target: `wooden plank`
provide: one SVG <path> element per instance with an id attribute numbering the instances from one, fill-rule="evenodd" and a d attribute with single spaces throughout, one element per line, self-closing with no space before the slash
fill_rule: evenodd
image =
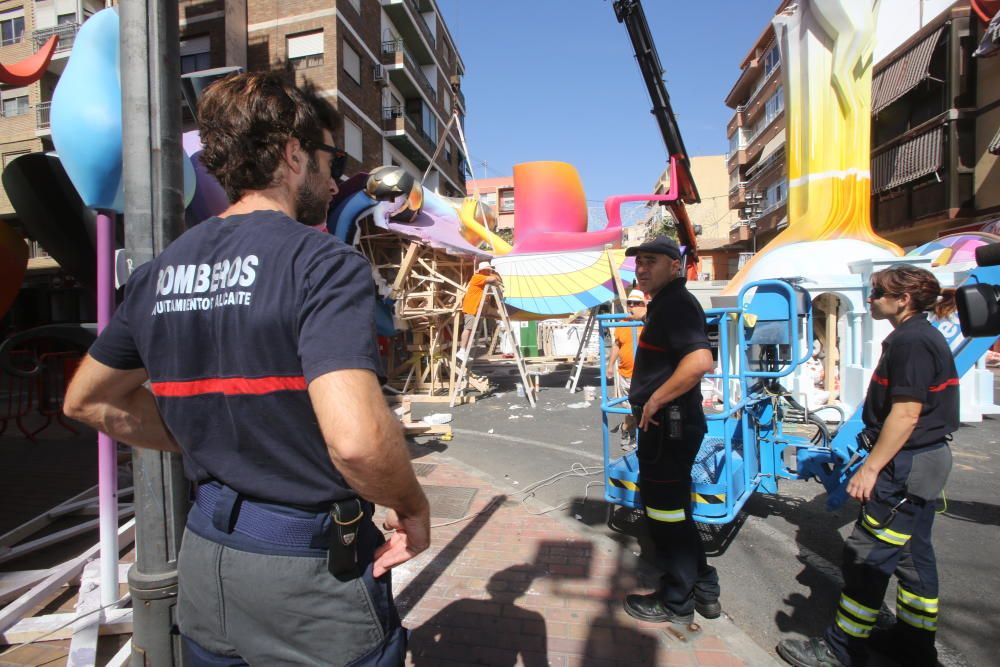
<path id="1" fill-rule="evenodd" d="M 15 598 L 52 573 L 53 568 L 48 569 L 30 570 L 0 573 L 0 606 Z M 127 583 L 127 575 L 132 563 L 124 563 L 119 565 L 119 583 Z"/>
<path id="2" fill-rule="evenodd" d="M 125 644 L 108 662 L 104 667 L 123 667 L 130 661 L 132 648 L 131 645 L 131 638 Z"/>
<path id="3" fill-rule="evenodd" d="M 51 573 L 51 569 L 39 569 L 35 570 L 29 570 L 0 573 L 0 605 L 4 604 L 18 596 L 41 580 L 45 578 Z"/>
<path id="4" fill-rule="evenodd" d="M 617 266 L 611 254 L 611 244 L 605 245 L 605 252 L 611 272 L 613 276 L 619 303 L 622 309 L 622 313 L 628 313 L 627 302 L 627 295 Z"/>
<path id="5" fill-rule="evenodd" d="M 420 245 L 417 241 L 411 241 L 399 269 L 392 287 L 393 294 L 400 292 L 404 283 L 407 279 L 412 268 L 414 261 L 416 260 Z"/>
<path id="6" fill-rule="evenodd" d="M 85 503 L 96 502 L 98 487 L 94 486 L 54 507 L 46 512 L 0 536 L 0 548 L 15 544 L 48 525 L 56 518 L 64 514 L 63 509 L 68 505 L 74 505 L 81 502 Z"/>
<path id="7" fill-rule="evenodd" d="M 72 634 L 66 667 L 92 667 L 96 665 L 98 637 L 102 619 L 100 583 L 100 560 L 95 560 L 87 563 L 82 574 L 76 609 L 77 620 L 72 624 Z"/>
<path id="8" fill-rule="evenodd" d="M 406 435 L 452 435 L 452 429 L 450 424 L 427 424 L 423 422 L 412 422 L 404 425 L 404 430 Z"/>
<path id="9" fill-rule="evenodd" d="M 74 612 L 61 612 L 23 619 L 5 632 L 0 634 L 0 643 L 12 645 L 41 641 L 58 641 L 71 639 L 73 632 L 72 625 L 78 614 Z M 131 607 L 122 609 L 107 609 L 104 613 L 105 620 L 100 626 L 100 635 L 131 634 L 133 620 Z"/>
<path id="10" fill-rule="evenodd" d="M 79 576 L 87 562 L 101 552 L 99 542 L 73 559 L 53 568 L 51 574 L 30 590 L 23 594 L 0 611 L 0 632 L 5 632 L 22 618 L 47 600 L 50 595 L 68 581 Z M 122 549 L 134 540 L 135 520 L 131 519 L 118 529 L 118 548 Z"/>
<path id="11" fill-rule="evenodd" d="M 0 564 L 19 558 L 27 554 L 80 535 L 95 529 L 99 526 L 99 519 L 93 519 L 83 523 L 19 545 L 15 547 L 0 549 Z M 118 519 L 133 515 L 133 509 L 129 506 L 118 509 Z"/>

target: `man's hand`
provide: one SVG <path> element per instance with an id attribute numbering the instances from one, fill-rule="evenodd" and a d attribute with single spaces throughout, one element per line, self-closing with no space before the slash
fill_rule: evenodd
<path id="1" fill-rule="evenodd" d="M 643 406 L 643 412 L 639 424 L 639 428 L 644 431 L 647 431 L 649 425 L 659 426 L 660 422 L 653 418 L 662 409 L 663 405 L 656 400 L 655 397 L 651 397 Z"/>
<path id="2" fill-rule="evenodd" d="M 867 465 L 862 465 L 850 480 L 846 490 L 849 496 L 858 500 L 863 503 L 868 501 L 871 497 L 878 475 L 878 471 Z"/>
<path id="3" fill-rule="evenodd" d="M 373 574 L 376 578 L 380 577 L 392 568 L 413 558 L 428 548 L 430 544 L 430 527 L 429 504 L 417 515 L 405 517 L 401 519 L 394 510 L 388 510 L 384 523 L 385 527 L 395 531 L 386 542 L 376 550 L 373 568 Z"/>

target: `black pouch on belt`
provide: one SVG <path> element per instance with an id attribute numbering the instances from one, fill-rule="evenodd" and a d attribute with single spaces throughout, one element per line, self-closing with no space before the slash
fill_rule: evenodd
<path id="1" fill-rule="evenodd" d="M 363 506 L 358 498 L 335 502 L 331 507 L 330 514 L 332 521 L 327 558 L 329 571 L 340 581 L 352 580 L 360 575 L 357 558 L 357 549 L 358 533 L 364 513 Z"/>

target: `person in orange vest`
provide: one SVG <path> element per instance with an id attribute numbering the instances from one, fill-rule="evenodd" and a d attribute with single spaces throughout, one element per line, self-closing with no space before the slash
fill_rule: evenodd
<path id="1" fill-rule="evenodd" d="M 630 389 L 634 367 L 635 347 L 635 337 L 642 335 L 643 326 L 637 327 L 617 327 L 613 329 L 613 342 L 607 364 L 607 378 L 612 379 L 617 369 L 622 395 L 627 395 Z M 634 289 L 629 292 L 626 302 L 629 320 L 643 321 L 646 314 L 646 306 L 645 295 L 640 290 Z M 635 417 L 629 413 L 620 427 L 621 448 L 626 451 L 635 447 Z M 628 403 L 622 404 L 627 407 Z"/>
<path id="2" fill-rule="evenodd" d="M 463 323 L 463 329 L 460 341 L 460 347 L 457 355 L 464 363 L 467 359 L 469 353 L 468 348 L 471 337 L 476 314 L 483 298 L 486 285 L 493 284 L 502 286 L 502 279 L 495 272 L 490 262 L 486 260 L 479 263 L 477 273 L 473 275 L 466 288 L 466 293 L 462 301 Z"/>

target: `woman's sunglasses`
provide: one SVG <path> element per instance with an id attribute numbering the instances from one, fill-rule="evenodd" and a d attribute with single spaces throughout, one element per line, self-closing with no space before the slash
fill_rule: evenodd
<path id="1" fill-rule="evenodd" d="M 892 296 L 894 297 L 898 295 L 887 292 L 884 288 L 880 287 L 873 287 L 870 292 L 870 298 L 876 300 L 881 298 L 885 296 Z"/>
<path id="2" fill-rule="evenodd" d="M 627 306 L 631 307 L 636 306 L 640 306 L 645 305 L 644 302 L 640 301 L 627 301 Z"/>

